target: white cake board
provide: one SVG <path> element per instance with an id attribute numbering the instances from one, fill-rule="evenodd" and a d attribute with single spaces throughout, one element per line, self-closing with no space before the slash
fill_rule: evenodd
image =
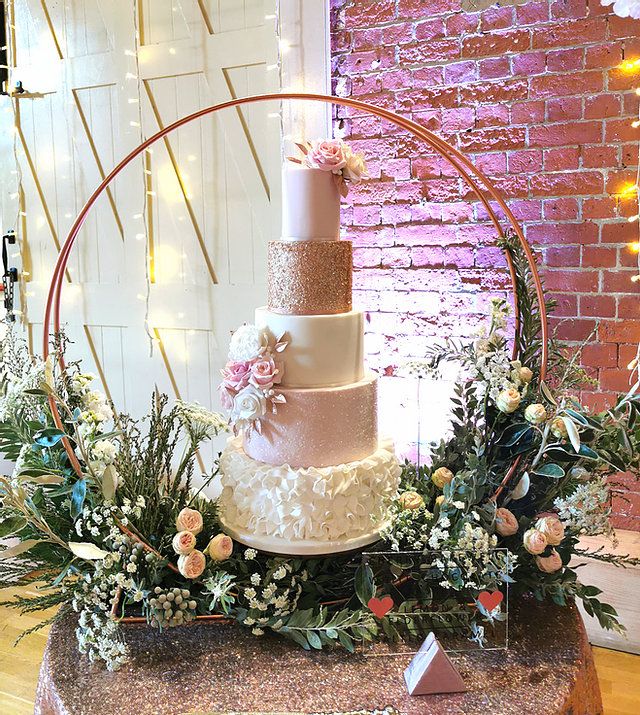
<path id="1" fill-rule="evenodd" d="M 256 535 L 225 523 L 224 518 L 220 517 L 220 522 L 225 532 L 235 540 L 248 547 L 282 556 L 301 556 L 316 557 L 359 550 L 379 540 L 381 531 L 387 526 L 388 522 L 383 523 L 376 531 L 346 540 L 327 541 L 307 540 L 300 540 L 290 541 L 282 538 L 263 535 Z"/>

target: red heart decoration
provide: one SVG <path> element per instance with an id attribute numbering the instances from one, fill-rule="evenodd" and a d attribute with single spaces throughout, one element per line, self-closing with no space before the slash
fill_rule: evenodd
<path id="1" fill-rule="evenodd" d="M 498 591 L 491 592 L 483 591 L 479 595 L 477 600 L 484 608 L 490 614 L 502 601 L 504 597 L 502 592 Z"/>
<path id="2" fill-rule="evenodd" d="M 392 597 L 387 595 L 380 599 L 373 597 L 369 600 L 367 605 L 370 609 L 378 618 L 382 618 L 393 608 L 394 604 Z"/>

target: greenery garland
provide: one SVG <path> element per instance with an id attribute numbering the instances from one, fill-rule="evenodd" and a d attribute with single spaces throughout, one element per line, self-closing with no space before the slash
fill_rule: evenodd
<path id="1" fill-rule="evenodd" d="M 396 640 L 420 636 L 434 628 L 462 633 L 482 646 L 485 626 L 504 620 L 503 607 L 484 608 L 480 593 L 509 587 L 513 597 L 528 594 L 563 605 L 577 596 L 604 627 L 622 630 L 613 607 L 598 600 L 599 590 L 578 581 L 576 558 L 588 556 L 624 566 L 638 561 L 579 547 L 580 534 L 612 534 L 609 519 L 615 475 L 628 470 L 638 476 L 640 432 L 638 384 L 607 411 L 592 415 L 576 400 L 577 388 L 588 379 L 579 366 L 579 356 L 551 339 L 549 381 L 541 381 L 541 320 L 528 263 L 515 237 L 500 240 L 513 261 L 522 320 L 516 339 L 520 361 L 511 361 L 504 332 L 508 308 L 504 301 L 494 301 L 490 326 L 471 346 L 449 342 L 407 365 L 404 372 L 419 378 L 436 373 L 442 361 L 459 362 L 462 371 L 452 402 L 450 435 L 432 448 L 430 466 L 404 465 L 400 496 L 389 507 L 392 520 L 372 550 L 391 552 L 391 556 L 336 556 L 308 559 L 274 557 L 234 544 L 221 532 L 214 503 L 203 496 L 203 489 L 216 475 L 216 464 L 197 492 L 192 485 L 196 453 L 204 442 L 227 428 L 222 416 L 183 402 L 169 408 L 167 396 L 154 394 L 150 414 L 140 422 L 114 413 L 103 394 L 90 388 L 93 378 L 74 363 L 62 374 L 55 374 L 53 360 L 45 363 L 31 357 L 24 343 L 11 334 L 3 341 L 0 358 L 0 452 L 16 463 L 12 475 L 0 478 L 0 536 L 15 539 L 0 554 L 0 588 L 37 583 L 39 595 L 15 597 L 7 604 L 29 613 L 65 603 L 79 613 L 77 633 L 80 651 L 114 669 L 128 659 L 121 618 L 137 614 L 159 629 L 183 625 L 204 614 L 235 620 L 258 636 L 271 629 L 308 649 L 337 644 L 351 651 L 359 641 Z M 371 599 L 391 593 L 398 604 L 384 615 L 372 613 Z M 68 438 L 82 464 L 82 478 L 73 471 L 63 445 Z M 64 431 L 56 428 L 46 400 L 53 396 L 64 418 Z M 59 338 L 55 355 L 65 352 L 65 341 Z"/>

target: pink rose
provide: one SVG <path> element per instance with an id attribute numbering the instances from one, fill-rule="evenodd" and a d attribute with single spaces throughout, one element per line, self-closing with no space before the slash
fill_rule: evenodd
<path id="1" fill-rule="evenodd" d="M 525 532 L 523 539 L 523 543 L 526 550 L 533 555 L 541 554 L 547 546 L 547 538 L 543 533 L 534 528 L 531 528 Z"/>
<path id="2" fill-rule="evenodd" d="M 176 532 L 188 531 L 195 535 L 197 535 L 203 529 L 203 518 L 199 511 L 185 507 L 180 511 L 176 520 Z"/>
<path id="3" fill-rule="evenodd" d="M 344 144 L 341 140 L 313 140 L 306 156 L 306 162 L 309 167 L 337 173 L 346 166 L 347 160 L 347 151 Z"/>
<path id="4" fill-rule="evenodd" d="M 225 534 L 221 533 L 211 539 L 207 548 L 210 557 L 215 561 L 223 561 L 231 556 L 233 549 L 233 542 L 231 538 Z"/>
<path id="5" fill-rule="evenodd" d="M 496 530 L 499 535 L 504 536 L 511 536 L 518 532 L 518 521 L 512 512 L 506 508 L 502 507 L 496 510 Z"/>
<path id="6" fill-rule="evenodd" d="M 193 550 L 188 554 L 180 556 L 178 560 L 178 569 L 183 577 L 190 579 L 196 579 L 202 574 L 206 566 L 206 557 L 200 550 Z"/>
<path id="7" fill-rule="evenodd" d="M 546 573 L 553 573 L 561 569 L 563 565 L 561 557 L 554 548 L 548 557 L 538 556 L 536 558 L 536 563 L 539 569 L 540 570 Z"/>
<path id="8" fill-rule="evenodd" d="M 271 388 L 275 382 L 278 374 L 278 370 L 274 361 L 271 357 L 266 357 L 251 364 L 251 373 L 249 382 L 255 386 L 261 388 Z"/>
<path id="9" fill-rule="evenodd" d="M 251 362 L 229 361 L 221 372 L 223 377 L 223 385 L 228 389 L 237 392 L 248 385 L 251 374 Z"/>
<path id="10" fill-rule="evenodd" d="M 234 400 L 234 394 L 226 387 L 224 383 L 220 383 L 218 390 L 222 408 L 228 411 L 232 408 Z"/>
<path id="11" fill-rule="evenodd" d="M 565 528 L 561 521 L 554 515 L 549 516 L 544 516 L 538 519 L 535 524 L 535 528 L 539 531 L 544 534 L 547 540 L 548 544 L 553 546 L 558 545 L 562 542 L 565 532 Z"/>

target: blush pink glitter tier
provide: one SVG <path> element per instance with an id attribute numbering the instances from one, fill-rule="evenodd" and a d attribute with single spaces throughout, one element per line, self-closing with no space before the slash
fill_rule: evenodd
<path id="1" fill-rule="evenodd" d="M 377 379 L 372 373 L 359 382 L 341 387 L 303 389 L 280 389 L 287 402 L 279 406 L 276 415 L 267 414 L 262 423 L 261 434 L 254 430 L 244 433 L 244 451 L 253 459 L 273 465 L 288 465 L 294 467 L 326 467 L 360 460 L 376 451 L 378 447 L 377 414 Z"/>

